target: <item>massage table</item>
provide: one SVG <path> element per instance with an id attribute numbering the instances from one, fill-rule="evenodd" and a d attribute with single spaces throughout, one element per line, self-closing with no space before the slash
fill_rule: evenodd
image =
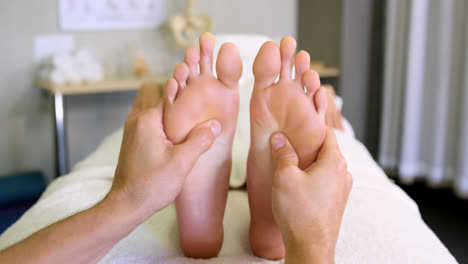
<path id="1" fill-rule="evenodd" d="M 352 129 L 347 122 L 345 131 L 335 131 L 340 148 L 348 162 L 349 171 L 354 177 L 354 183 L 343 219 L 335 253 L 335 263 L 457 263 L 455 259 L 422 219 L 417 206 L 403 191 L 388 178 L 363 145 L 353 137 Z M 179 246 L 175 207 L 173 204 L 154 215 L 117 244 L 99 263 L 204 263 L 250 263 L 280 263 L 284 261 L 270 261 L 254 257 L 249 247 L 248 234 L 250 217 L 246 189 L 235 189 L 245 185 L 245 171 L 249 140 L 248 106 L 253 84 L 253 78 L 251 71 L 253 60 L 261 44 L 269 38 L 258 36 L 217 36 L 217 48 L 227 40 L 234 42 L 239 47 L 244 63 L 245 72 L 240 83 L 241 102 L 238 127 L 233 150 L 233 165 L 231 177 L 231 188 L 229 192 L 224 220 L 225 237 L 223 247 L 218 257 L 207 260 L 197 260 L 185 258 Z M 119 130 L 106 138 L 94 152 L 74 167 L 71 173 L 53 181 L 35 205 L 29 210 L 12 226 L 0 236 L 0 250 L 22 240 L 37 231 L 55 222 L 93 206 L 105 196 L 111 187 L 119 153 L 123 130 Z"/>

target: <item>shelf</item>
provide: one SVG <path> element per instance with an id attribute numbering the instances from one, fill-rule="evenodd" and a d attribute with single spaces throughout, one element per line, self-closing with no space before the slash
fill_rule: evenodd
<path id="1" fill-rule="evenodd" d="M 131 79 L 113 80 L 106 80 L 101 82 L 89 84 L 65 85 L 54 85 L 49 82 L 45 81 L 40 81 L 36 82 L 37 86 L 42 89 L 53 94 L 60 93 L 64 95 L 82 94 L 101 93 L 113 92 L 138 90 L 145 82 L 156 82 L 161 84 L 167 81 L 168 77 L 156 77 L 152 78 Z"/>
<path id="2" fill-rule="evenodd" d="M 101 82 L 89 84 L 65 85 L 55 85 L 46 81 L 39 81 L 35 84 L 40 88 L 52 94 L 60 93 L 64 95 L 84 94 L 101 93 L 138 90 L 145 82 L 156 82 L 163 85 L 169 77 L 164 77 L 160 76 L 160 77 L 126 79 L 106 80 Z M 321 78 L 335 78 L 339 77 L 340 73 L 339 69 L 331 67 L 315 67 L 312 65 L 311 69 L 317 71 L 317 72 Z"/>
<path id="3" fill-rule="evenodd" d="M 336 78 L 340 76 L 340 71 L 338 68 L 330 67 L 316 67 L 315 65 L 311 65 L 311 69 L 315 71 L 319 74 L 320 78 Z"/>

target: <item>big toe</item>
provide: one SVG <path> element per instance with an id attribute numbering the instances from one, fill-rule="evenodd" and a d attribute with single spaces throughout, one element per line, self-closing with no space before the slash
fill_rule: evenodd
<path id="1" fill-rule="evenodd" d="M 277 78 L 279 74 L 281 66 L 281 62 L 280 51 L 279 46 L 274 42 L 270 41 L 263 44 L 255 60 L 253 67 L 253 71 L 255 78 L 255 89 L 265 88 L 273 84 Z"/>
<path id="2" fill-rule="evenodd" d="M 241 58 L 239 52 L 237 48 L 233 43 L 227 43 L 222 45 L 220 49 L 216 65 L 216 68 L 218 79 L 229 87 L 233 88 L 237 87 L 238 82 L 242 74 L 242 63 Z"/>

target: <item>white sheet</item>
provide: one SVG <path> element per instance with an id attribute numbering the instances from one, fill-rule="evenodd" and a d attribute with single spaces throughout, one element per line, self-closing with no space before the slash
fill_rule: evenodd
<path id="1" fill-rule="evenodd" d="M 336 263 L 457 263 L 445 247 L 421 219 L 417 206 L 405 193 L 390 181 L 371 157 L 362 144 L 341 132 L 337 132 L 340 147 L 349 164 L 349 170 L 354 176 L 354 185 L 344 217 L 341 231 L 336 250 Z M 117 244 L 100 263 L 275 263 L 253 257 L 249 249 L 248 238 L 249 212 L 246 191 L 230 191 L 224 220 L 225 234 L 225 241 L 219 257 L 211 260 L 191 260 L 183 257 L 178 245 L 175 209 L 173 205 L 156 214 Z M 0 249 L 10 246 L 38 230 L 70 215 L 96 204 L 108 191 L 111 185 L 122 134 L 120 130 L 107 138 L 98 149 L 84 161 L 77 165 L 71 174 L 58 179 L 51 184 L 38 203 L 0 237 Z"/>

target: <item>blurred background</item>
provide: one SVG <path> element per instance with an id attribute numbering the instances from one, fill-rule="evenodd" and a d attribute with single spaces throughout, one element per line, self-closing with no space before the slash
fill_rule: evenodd
<path id="1" fill-rule="evenodd" d="M 123 126 L 140 82 L 147 80 L 164 80 L 183 56 L 183 46 L 191 43 L 199 32 L 210 29 L 216 34 L 257 34 L 267 36 L 277 41 L 287 34 L 297 38 L 299 48 L 309 51 L 315 67 L 324 73 L 322 82 L 332 84 L 344 101 L 343 114 L 353 126 L 356 136 L 385 170 L 419 205 L 424 219 L 461 263 L 468 263 L 468 106 L 468 2 L 461 0 L 327 0 L 239 0 L 235 1 L 129 0 L 50 0 L 34 1 L 0 1 L 0 176 L 0 232 L 19 217 L 39 196 L 49 182 L 89 155 L 105 137 Z"/>

